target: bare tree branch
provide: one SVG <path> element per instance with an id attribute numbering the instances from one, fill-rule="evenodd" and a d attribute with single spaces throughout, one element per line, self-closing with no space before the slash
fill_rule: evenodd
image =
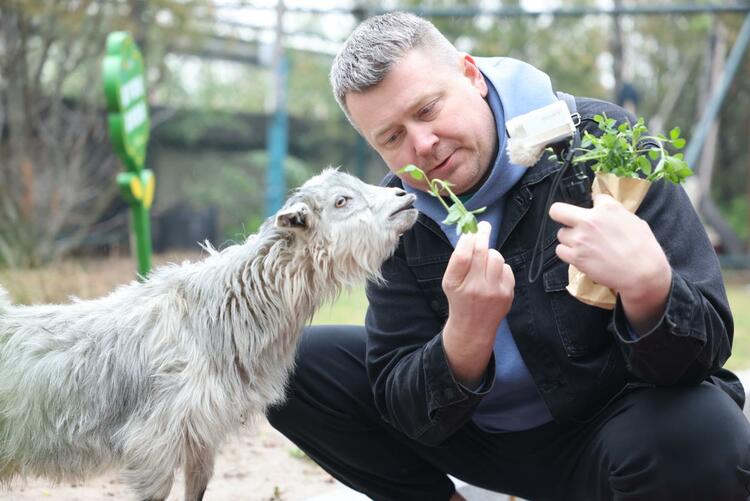
<path id="1" fill-rule="evenodd" d="M 100 64 L 108 32 L 132 25 L 129 2 L 114 0 L 106 2 L 83 0 L 76 2 L 51 2 L 44 0 L 6 0 L 0 9 L 0 164 L 0 264 L 17 266 L 37 264 L 64 254 L 79 245 L 95 227 L 106 229 L 121 223 L 126 216 L 121 214 L 105 224 L 99 224 L 117 196 L 116 176 L 118 165 L 108 136 L 100 72 Z M 194 19 L 190 15 L 203 0 L 185 3 L 155 0 L 151 3 L 141 2 L 144 30 L 154 24 L 148 19 L 161 9 L 173 9 L 179 22 L 172 29 L 179 30 Z M 154 116 L 157 125 L 166 115 Z"/>

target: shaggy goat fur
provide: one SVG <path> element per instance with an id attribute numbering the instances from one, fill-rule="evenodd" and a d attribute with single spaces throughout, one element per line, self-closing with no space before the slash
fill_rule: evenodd
<path id="1" fill-rule="evenodd" d="M 216 449 L 245 419 L 262 414 L 269 405 L 282 401 L 300 331 L 322 302 L 333 299 L 340 290 L 367 278 L 378 280 L 380 264 L 394 251 L 400 235 L 415 222 L 414 197 L 398 189 L 374 187 L 330 168 L 300 187 L 280 211 L 242 244 L 211 252 L 204 261 L 163 267 L 154 271 L 145 282 L 122 286 L 106 297 L 63 305 L 11 306 L 5 291 L 0 289 L 0 481 L 18 475 L 41 475 L 58 481 L 92 476 L 114 467 L 124 467 L 125 477 L 140 499 L 165 499 L 171 490 L 175 468 L 185 467 L 185 500 L 200 500 L 211 476 Z"/>

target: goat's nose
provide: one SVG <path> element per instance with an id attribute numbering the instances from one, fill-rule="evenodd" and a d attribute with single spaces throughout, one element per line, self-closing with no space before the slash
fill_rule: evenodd
<path id="1" fill-rule="evenodd" d="M 408 193 L 406 191 L 400 188 L 395 188 L 394 187 L 396 196 L 404 196 Z"/>

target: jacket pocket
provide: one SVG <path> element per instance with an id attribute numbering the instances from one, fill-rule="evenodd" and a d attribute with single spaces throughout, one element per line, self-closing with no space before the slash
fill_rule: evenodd
<path id="1" fill-rule="evenodd" d="M 607 324 L 611 315 L 611 311 L 586 305 L 575 298 L 566 290 L 568 283 L 568 264 L 557 260 L 543 275 L 543 286 L 550 303 L 559 336 L 566 353 L 570 357 L 581 357 L 600 352 L 612 343 L 608 332 L 600 327 Z"/>
<path id="2" fill-rule="evenodd" d="M 431 310 L 443 321 L 447 320 L 449 312 L 448 302 L 442 288 L 442 279 L 450 256 L 445 256 L 432 259 L 426 262 L 414 262 L 410 263 L 410 268 L 414 274 L 418 284 L 424 293 L 429 303 Z"/>

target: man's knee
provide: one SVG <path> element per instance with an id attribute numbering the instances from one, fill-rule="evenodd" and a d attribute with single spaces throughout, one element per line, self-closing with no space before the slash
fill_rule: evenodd
<path id="1" fill-rule="evenodd" d="M 621 435 L 610 452 L 609 482 L 617 499 L 668 499 L 691 500 L 720 499 L 725 500 L 746 499 L 750 467 L 750 428 L 741 411 L 729 397 L 711 385 L 706 383 L 694 388 L 646 390 L 631 400 L 635 406 L 626 421 L 630 424 L 620 423 L 616 428 L 629 425 L 630 431 L 614 429 Z"/>

